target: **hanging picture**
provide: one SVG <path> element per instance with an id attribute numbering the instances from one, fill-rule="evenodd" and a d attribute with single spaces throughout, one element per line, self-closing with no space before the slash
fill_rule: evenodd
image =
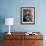
<path id="1" fill-rule="evenodd" d="M 35 8 L 33 7 L 21 7 L 21 24 L 35 24 Z"/>

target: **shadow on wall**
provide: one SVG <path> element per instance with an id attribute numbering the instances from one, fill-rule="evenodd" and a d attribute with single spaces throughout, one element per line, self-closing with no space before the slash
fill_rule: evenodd
<path id="1" fill-rule="evenodd" d="M 5 21 L 5 17 L 4 16 L 0 16 L 0 46 L 3 46 L 3 35 L 4 33 L 2 31 L 2 25 L 4 25 Z"/>

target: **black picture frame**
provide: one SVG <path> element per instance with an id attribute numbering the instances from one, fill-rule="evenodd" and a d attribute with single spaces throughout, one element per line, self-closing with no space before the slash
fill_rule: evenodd
<path id="1" fill-rule="evenodd" d="M 20 11 L 21 17 L 21 24 L 35 24 L 35 7 L 21 7 L 21 13 Z"/>

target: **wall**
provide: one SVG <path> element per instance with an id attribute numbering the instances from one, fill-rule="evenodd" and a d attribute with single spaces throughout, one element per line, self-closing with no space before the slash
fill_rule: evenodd
<path id="1" fill-rule="evenodd" d="M 11 17 L 13 17 L 15 20 L 14 26 L 11 26 L 11 32 L 28 32 L 26 31 L 30 32 L 33 31 L 31 32 L 35 31 L 39 32 L 39 31 L 43 33 L 43 35 L 46 35 L 46 8 L 45 3 L 46 5 L 46 0 L 0 0 L 0 5 L 1 3 L 0 8 L 0 18 L 4 20 L 4 18 Z M 21 15 L 20 17 L 21 12 L 20 14 L 20 8 L 23 7 L 35 7 L 35 24 L 33 25 L 23 25 L 19 22 L 22 21 L 20 19 Z M 8 25 L 7 27 L 4 23 L 2 24 L 1 22 L 0 27 L 0 32 L 8 32 Z M 45 44 L 44 44 L 45 46 L 46 42 L 44 40 Z"/>
<path id="2" fill-rule="evenodd" d="M 46 20 L 45 22 L 46 18 L 46 5 L 45 7 L 46 1 L 44 0 L 45 1 L 41 0 L 34 0 L 36 1 L 32 0 L 1 0 L 1 15 L 0 15 L 3 19 L 4 16 L 5 18 L 8 17 L 13 17 L 15 20 L 14 26 L 12 26 L 11 31 L 31 31 L 29 32 L 34 31 L 41 31 L 42 32 L 46 31 L 46 27 L 45 29 L 46 25 Z M 19 22 L 21 21 L 20 18 L 21 17 L 20 14 L 20 8 L 23 7 L 35 7 L 35 24 L 33 25 L 23 25 Z M 2 25 L 2 30 L 1 28 L 2 32 L 9 31 L 7 29 L 9 28 L 5 25 Z M 20 27 L 20 28 L 19 29 L 19 27 Z M 43 31 L 43 30 L 44 30 L 45 31 Z"/>
<path id="3" fill-rule="evenodd" d="M 34 0 L 36 1 L 32 0 L 1 0 L 1 15 L 0 15 L 3 19 L 4 16 L 5 18 L 8 17 L 13 17 L 15 19 L 15 23 L 13 27 L 12 25 L 11 31 L 23 31 L 21 32 L 26 31 L 31 31 L 29 32 L 34 31 L 41 31 L 42 32 L 46 31 L 46 27 L 45 29 L 46 25 L 46 20 L 45 22 L 46 18 L 46 5 L 45 7 L 46 1 L 44 0 L 45 1 L 41 0 Z M 35 24 L 33 25 L 24 25 L 20 24 L 20 20 L 21 22 L 20 17 L 21 17 L 20 14 L 20 8 L 22 7 L 35 7 Z M 2 32 L 9 31 L 7 29 L 9 28 L 5 25 L 2 25 L 2 29 L 1 27 Z M 19 27 L 20 27 L 20 28 L 19 29 Z M 44 30 L 45 31 L 43 31 L 43 30 Z"/>

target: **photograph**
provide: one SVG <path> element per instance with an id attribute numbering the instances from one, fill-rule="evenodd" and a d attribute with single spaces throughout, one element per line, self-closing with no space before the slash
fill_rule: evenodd
<path id="1" fill-rule="evenodd" d="M 35 7 L 21 7 L 21 24 L 35 24 Z"/>

